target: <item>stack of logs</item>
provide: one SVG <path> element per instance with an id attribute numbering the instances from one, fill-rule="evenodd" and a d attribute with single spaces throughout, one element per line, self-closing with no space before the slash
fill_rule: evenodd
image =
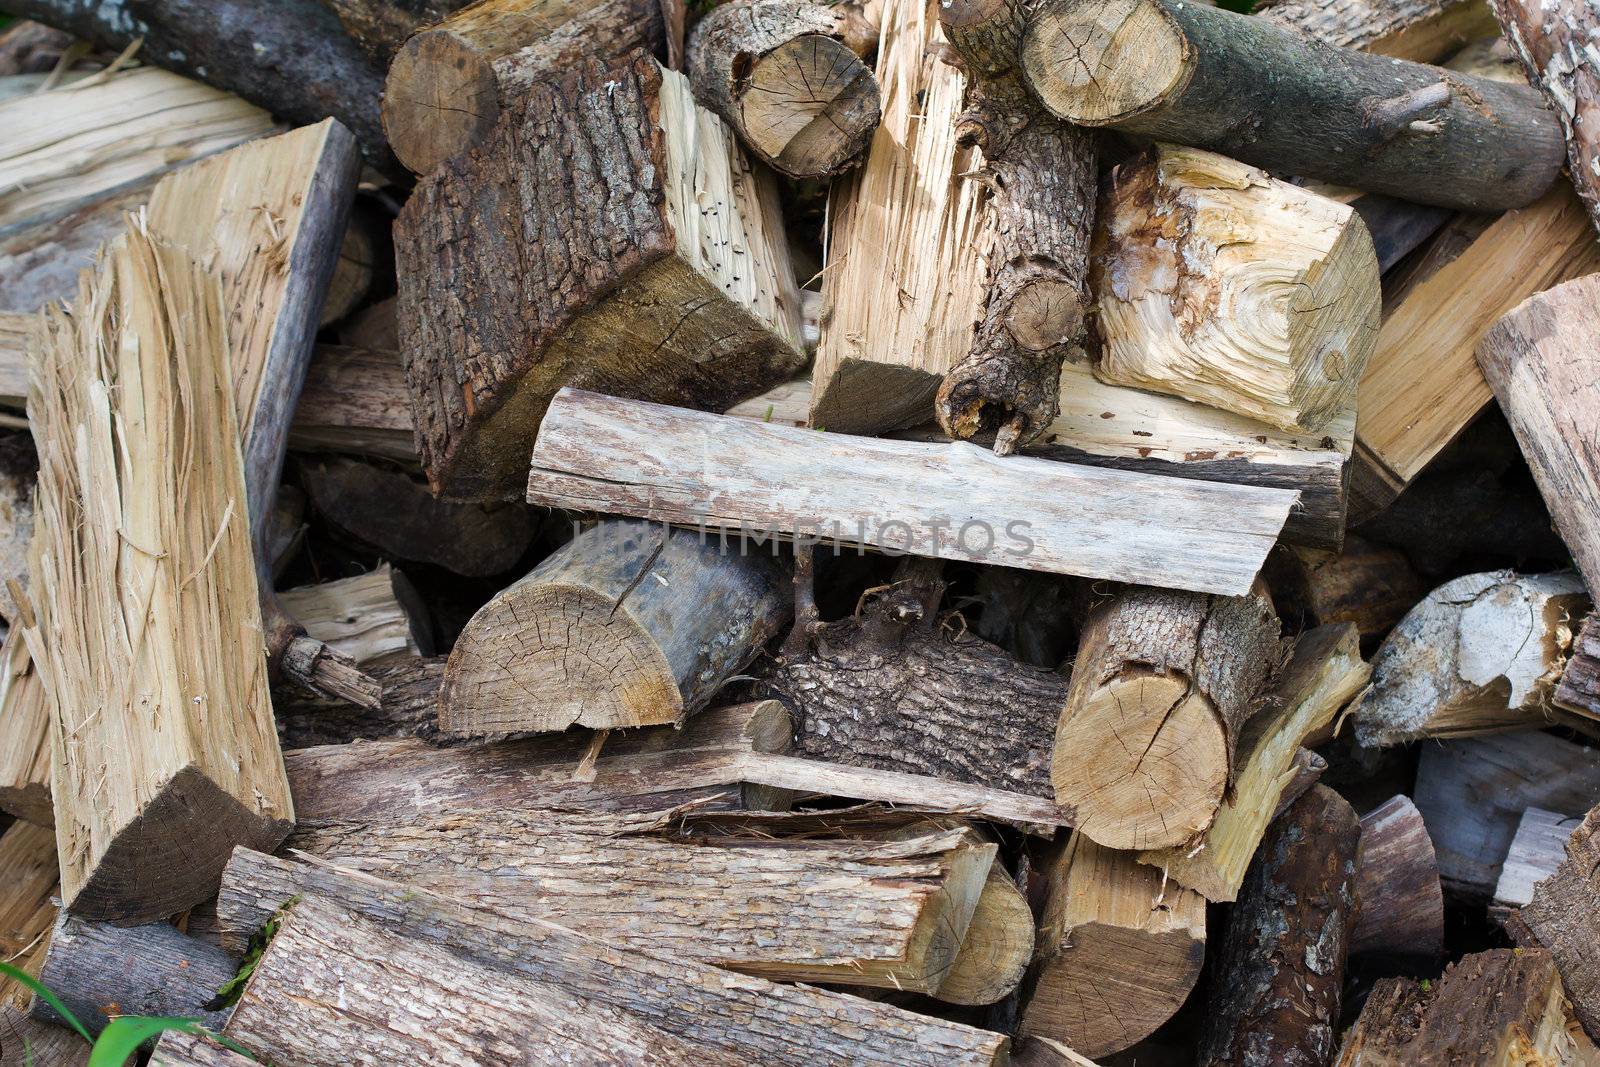
<path id="1" fill-rule="evenodd" d="M 54 992 L 0 984 L 0 1064 L 76 1064 L 120 1016 L 195 1019 L 140 1051 L 151 1065 L 535 1064 L 1551 1066 L 1600 1064 L 1600 613 L 1600 405 L 1591 398 L 1600 323 L 1600 17 L 1584 0 L 1265 0 L 1253 13 L 1187 0 L 442 0 L 0 0 L 20 21 L 1 34 L 0 315 L 0 956 Z"/>

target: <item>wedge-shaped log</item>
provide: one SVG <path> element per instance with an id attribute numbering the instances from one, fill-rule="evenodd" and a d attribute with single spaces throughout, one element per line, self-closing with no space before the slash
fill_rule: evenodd
<path id="1" fill-rule="evenodd" d="M 383 126 L 397 158 L 412 172 L 425 176 L 465 150 L 488 139 L 503 113 L 515 115 L 533 84 L 562 74 L 566 67 L 590 54 L 618 56 L 642 49 L 665 60 L 682 49 L 682 4 L 647 0 L 488 0 L 461 9 L 410 37 L 389 63 L 382 107 Z"/>
<path id="2" fill-rule="evenodd" d="M 830 435 L 568 390 L 559 393 L 541 427 L 528 488 L 528 502 L 787 537 L 807 536 L 916 554 L 1225 593 L 1245 593 L 1282 526 L 1294 494 L 1277 490 L 1172 479 L 1054 463 L 1023 457 L 997 457 L 965 442 L 938 445 Z M 655 458 L 641 467 L 641 453 Z"/>
<path id="3" fill-rule="evenodd" d="M 788 839 L 778 819 L 753 832 L 721 829 L 711 814 L 698 821 L 675 811 L 630 815 L 565 813 L 521 807 L 387 821 L 308 823 L 291 839 L 292 846 L 328 860 L 523 919 L 540 918 L 642 947 L 672 946 L 675 952 L 762 977 L 936 992 L 959 949 L 996 851 L 968 830 L 932 827 L 902 841 L 883 842 L 851 837 Z"/>
<path id="4" fill-rule="evenodd" d="M 1538 884 L 1553 876 L 1565 860 L 1567 842 L 1583 820 L 1577 817 L 1567 816 L 1531 806 L 1522 815 L 1499 875 L 1490 910 L 1504 921 L 1512 910 L 1532 902 Z"/>
<path id="5" fill-rule="evenodd" d="M 1196 892 L 1165 882 L 1160 872 L 1139 864 L 1131 854 L 1104 848 L 1076 833 L 1045 873 L 1048 893 L 1040 925 L 1040 947 L 1034 988 L 1021 1016 L 1020 1035 L 1051 1039 L 1093 1058 L 1127 1049 L 1150 1035 L 1182 1006 L 1196 984 L 1206 955 L 1206 901 Z"/>
<path id="6" fill-rule="evenodd" d="M 1600 807 L 1595 807 L 1565 843 L 1566 858 L 1551 877 L 1535 886 L 1531 902 L 1519 908 L 1507 923 L 1509 931 L 1524 949 L 1546 949 L 1552 956 L 1577 1015 L 1590 1037 L 1600 1039 Z"/>
<path id="7" fill-rule="evenodd" d="M 1484 0 L 1280 0 L 1271 0 L 1255 9 L 1260 16 L 1333 45 L 1425 63 L 1438 62 L 1465 45 L 1495 33 L 1495 27 Z"/>
<path id="8" fill-rule="evenodd" d="M 1163 848 L 1189 842 L 1211 825 L 1236 772 L 1235 754 L 1242 728 L 1260 706 L 1259 699 L 1280 663 L 1280 626 L 1269 599 L 1257 591 L 1241 597 L 1222 597 L 1148 588 L 1129 588 L 1095 608 L 1084 628 L 1057 728 L 1051 776 L 1059 802 L 1078 811 L 1077 829 L 1105 847 L 1131 849 Z"/>
<path id="9" fill-rule="evenodd" d="M 0 650 L 0 811 L 45 827 L 54 826 L 51 786 L 50 708 L 41 679 L 27 647 L 21 624 L 10 629 Z"/>
<path id="10" fill-rule="evenodd" d="M 366 574 L 287 590 L 280 596 L 286 610 L 304 626 L 309 636 L 322 641 L 359 664 L 407 653 L 414 657 L 432 649 L 432 641 L 422 602 L 404 575 L 384 563 Z"/>
<path id="11" fill-rule="evenodd" d="M 233 399 L 221 284 L 183 252 L 136 229 L 110 246 L 96 275 L 86 274 L 73 310 L 48 309 L 41 324 L 29 405 L 41 461 L 33 582 L 37 626 L 25 629 L 51 701 L 54 795 L 64 903 L 79 916 L 132 923 L 165 917 L 208 898 L 234 845 L 275 846 L 288 831 L 293 812 L 273 724 L 248 523 L 248 499 Z"/>
<path id="12" fill-rule="evenodd" d="M 1574 630 L 1591 603 L 1580 578 L 1570 571 L 1531 576 L 1500 571 L 1464 576 L 1439 587 L 1410 611 L 1378 649 L 1373 661 L 1373 686 L 1356 711 L 1356 736 L 1364 745 L 1398 745 L 1422 737 L 1453 737 L 1533 726 L 1543 722 L 1573 641 Z"/>
<path id="13" fill-rule="evenodd" d="M 752 170 L 721 121 L 695 104 L 685 80 L 641 55 L 613 62 L 574 61 L 552 82 L 540 83 L 482 147 L 457 157 L 421 183 L 395 224 L 401 331 L 418 423 L 422 463 L 435 490 L 455 498 L 513 496 L 544 410 L 558 387 L 573 381 L 605 391 L 720 410 L 788 378 L 803 364 L 797 296 L 771 178 Z M 501 219 L 523 220 L 508 233 Z"/>
<path id="14" fill-rule="evenodd" d="M 281 907 L 296 897 L 325 897 L 361 917 L 362 929 L 391 931 L 397 942 L 436 947 L 454 959 L 469 958 L 493 970 L 501 981 L 559 987 L 565 1001 L 574 997 L 635 1017 L 639 1022 L 697 1046 L 707 1055 L 732 1055 L 738 1063 L 767 1063 L 779 1067 L 853 1067 L 860 1064 L 941 1067 L 1004 1063 L 1006 1038 L 860 998 L 804 986 L 777 985 L 754 976 L 737 976 L 683 957 L 633 950 L 546 921 L 522 921 L 466 907 L 434 893 L 320 865 L 293 864 L 240 849 L 230 866 L 219 905 L 225 944 L 239 948 Z M 246 1039 L 244 1027 L 253 1014 L 242 1004 L 227 1032 L 267 1056 L 271 1050 Z M 261 1015 L 260 1028 L 278 1035 L 293 1034 L 280 1020 Z M 329 1063 L 348 1064 L 350 1049 L 367 1047 L 355 1036 Z M 281 959 L 292 966 L 296 952 L 287 943 Z M 409 1003 L 416 997 L 405 990 L 396 999 Z M 363 958 L 384 958 L 358 946 Z M 341 913 L 336 928 L 349 926 Z"/>
<path id="15" fill-rule="evenodd" d="M 1367 228 L 1352 208 L 1211 152 L 1161 145 L 1119 166 L 1109 187 L 1093 273 L 1105 346 L 1095 371 L 1103 380 L 1169 394 L 1232 411 L 1289 431 L 1319 432 L 1349 404 L 1376 342 L 1380 303 L 1379 268 Z"/>
<path id="16" fill-rule="evenodd" d="M 1444 951 L 1444 905 L 1436 853 L 1420 811 L 1409 797 L 1399 794 L 1361 818 L 1361 856 L 1356 888 L 1361 910 L 1351 935 L 1350 954 L 1415 961 L 1422 970 L 1437 963 Z"/>
<path id="17" fill-rule="evenodd" d="M 1265 708 L 1244 726 L 1235 757 L 1237 768 L 1232 785 L 1208 830 L 1194 841 L 1140 853 L 1138 861 L 1161 868 L 1163 875 L 1213 901 L 1235 901 L 1250 863 L 1296 774 L 1301 748 L 1332 723 L 1335 715 L 1362 691 L 1371 670 L 1360 657 L 1358 635 L 1351 625 L 1321 627 L 1300 637 L 1289 662 L 1267 696 Z"/>
<path id="18" fill-rule="evenodd" d="M 939 1000 L 959 1005 L 988 1005 L 1003 1000 L 1017 990 L 1032 959 L 1035 941 L 1035 923 L 1028 901 L 998 858 L 992 865 L 958 952 L 935 994 Z"/>
<path id="19" fill-rule="evenodd" d="M 1559 125 L 1534 91 L 1410 62 L 1329 46 L 1264 19 L 1177 0 L 1054 0 L 1031 19 L 1022 48 L 1028 78 L 1046 106 L 1066 120 L 1206 148 L 1281 173 L 1317 178 L 1421 202 L 1482 212 L 1524 206 L 1541 196 L 1557 177 L 1565 154 Z"/>
<path id="20" fill-rule="evenodd" d="M 693 532 L 644 522 L 612 520 L 591 527 L 549 557 L 525 578 L 499 593 L 473 617 L 452 650 L 439 700 L 440 732 L 452 736 L 559 731 L 575 725 L 602 728 L 679 723 L 708 704 L 718 689 L 783 628 L 790 616 L 790 588 L 772 557 L 724 551 L 714 540 Z"/>

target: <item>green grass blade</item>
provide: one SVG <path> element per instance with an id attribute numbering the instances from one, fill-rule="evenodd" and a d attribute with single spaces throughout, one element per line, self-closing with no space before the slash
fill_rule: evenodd
<path id="1" fill-rule="evenodd" d="M 66 1007 L 57 996 L 31 975 L 9 963 L 0 962 L 0 976 L 13 980 L 24 986 L 41 998 L 87 1041 L 94 1041 L 84 1026 Z"/>
<path id="2" fill-rule="evenodd" d="M 135 1054 L 144 1042 L 169 1030 L 191 1033 L 203 1032 L 199 1020 L 186 1018 L 125 1016 L 113 1019 L 93 1046 L 86 1067 L 123 1067 L 127 1060 Z"/>

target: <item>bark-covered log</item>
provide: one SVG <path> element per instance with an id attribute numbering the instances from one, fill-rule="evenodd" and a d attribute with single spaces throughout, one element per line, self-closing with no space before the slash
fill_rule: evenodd
<path id="1" fill-rule="evenodd" d="M 258 1061 L 235 1051 L 205 1036 L 181 1031 L 166 1031 L 151 1052 L 150 1067 L 250 1067 Z"/>
<path id="2" fill-rule="evenodd" d="M 728 122 L 754 156 L 794 179 L 829 178 L 857 164 L 881 119 L 878 80 L 861 60 L 876 46 L 878 33 L 853 3 L 809 3 L 802 0 L 741 0 L 716 7 L 698 23 L 687 48 L 687 72 L 698 101 Z"/>
<path id="3" fill-rule="evenodd" d="M 1027 76 L 1047 107 L 1069 121 L 1207 148 L 1275 172 L 1318 178 L 1416 201 L 1480 212 L 1526 206 L 1545 192 L 1559 175 L 1564 153 L 1560 127 L 1536 92 L 1414 63 L 1326 45 L 1261 18 L 1177 0 L 1054 0 L 1030 21 L 1022 50 Z"/>
<path id="4" fill-rule="evenodd" d="M 1074 834 L 1045 872 L 1047 895 L 1041 919 L 1033 991 L 1022 1013 L 1019 1035 L 1055 1040 L 1087 1056 L 1098 1057 L 1127 1049 L 1150 1035 L 1183 1005 L 1198 979 L 1206 954 L 1206 901 L 1197 893 L 1166 881 L 1160 871 L 1139 864 L 1132 855 L 1100 847 L 1081 834 Z"/>
<path id="5" fill-rule="evenodd" d="M 289 440 L 289 449 L 301 452 L 330 451 L 393 460 L 412 467 L 416 466 L 415 421 L 406 380 L 405 364 L 396 340 L 391 348 L 369 348 L 326 344 L 317 346 L 296 408 Z"/>
<path id="6" fill-rule="evenodd" d="M 1174 395 L 1241 414 L 1288 431 L 1319 433 L 1350 404 L 1377 340 L 1381 297 L 1376 254 L 1365 224 L 1350 207 L 1211 152 L 1162 144 L 1118 166 L 1101 208 L 1105 223 L 1097 232 L 1093 275 L 1103 347 L 1095 372 L 1102 380 Z"/>
<path id="7" fill-rule="evenodd" d="M 367 668 L 367 673 L 380 685 L 381 695 L 377 709 L 344 702 L 304 697 L 297 693 L 275 693 L 274 709 L 280 743 L 285 750 L 400 738 L 431 740 L 437 736 L 437 703 L 446 657 L 399 656 Z"/>
<path id="8" fill-rule="evenodd" d="M 1058 379 L 1063 361 L 1086 341 L 1085 316 L 1089 309 L 1088 261 L 1095 216 L 1098 149 L 1097 135 L 1058 120 L 1041 106 L 1025 81 L 1018 47 L 1031 6 L 1022 0 L 955 0 L 941 4 L 939 18 L 955 58 L 968 79 L 966 109 L 957 122 L 957 146 L 981 149 L 994 235 L 989 255 L 988 294 L 969 353 L 945 375 L 934 409 L 943 430 L 960 440 L 983 430 L 996 430 L 995 451 L 1004 456 L 1041 435 L 1057 413 Z"/>
<path id="9" fill-rule="evenodd" d="M 504 112 L 514 122 L 529 90 L 536 83 L 562 75 L 568 67 L 590 55 L 622 56 L 642 49 L 667 62 L 682 49 L 683 7 L 672 0 L 480 0 L 415 33 L 398 51 L 388 69 L 382 112 L 383 125 L 395 154 L 406 167 L 424 177 L 465 150 L 486 141 Z"/>
<path id="10" fill-rule="evenodd" d="M 1538 884 L 1551 877 L 1565 861 L 1567 841 L 1582 822 L 1582 818 L 1563 815 L 1536 807 L 1531 807 L 1522 813 L 1495 887 L 1490 913 L 1504 922 L 1513 910 L 1531 903 Z"/>
<path id="11" fill-rule="evenodd" d="M 1510 424 L 1559 531 L 1590 589 L 1600 588 L 1600 458 L 1583 445 L 1600 434 L 1600 405 L 1590 395 L 1593 363 L 1585 358 L 1600 346 L 1600 273 L 1561 284 L 1529 298 L 1497 322 L 1478 345 L 1478 362 Z M 1594 121 L 1600 124 L 1600 88 L 1595 88 Z M 1600 39 L 1600 17 L 1596 18 L 1595 38 Z"/>
<path id="12" fill-rule="evenodd" d="M 1332 551 L 1286 546 L 1270 556 L 1264 573 L 1277 608 L 1291 630 L 1343 623 L 1355 625 L 1364 641 L 1381 639 L 1428 591 L 1402 551 L 1350 533 L 1339 550 Z"/>
<path id="13" fill-rule="evenodd" d="M 1600 619 L 1592 612 L 1584 621 L 1576 639 L 1554 696 L 1555 703 L 1562 708 L 1578 712 L 1592 718 L 1600 718 Z"/>
<path id="14" fill-rule="evenodd" d="M 735 1054 L 741 1063 L 763 1063 L 781 1067 L 856 1067 L 862 1065 L 929 1067 L 1000 1064 L 1007 1043 L 1003 1037 L 856 997 L 799 985 L 777 985 L 753 976 L 740 976 L 684 958 L 634 951 L 550 923 L 523 922 L 466 908 L 433 893 L 319 865 L 293 864 L 240 849 L 230 866 L 219 905 L 229 943 L 241 944 L 280 908 L 297 897 L 332 899 L 367 922 L 417 944 L 439 944 L 456 959 L 473 958 L 511 981 L 557 985 L 580 999 L 632 1014 L 644 1023 L 715 1052 Z M 263 1019 L 263 1029 L 285 1032 L 277 1019 Z M 395 998 L 404 1004 L 416 1000 L 409 988 Z M 341 1053 L 364 1046 L 359 1033 Z"/>
<path id="15" fill-rule="evenodd" d="M 1197 1060 L 1204 1067 L 1262 1064 L 1313 1067 L 1329 1064 L 1336 1050 L 1342 990 L 1350 933 L 1357 914 L 1356 883 L 1361 825 L 1349 805 L 1333 791 L 1318 785 L 1299 800 L 1269 830 L 1229 919 L 1210 993 L 1208 1013 Z"/>
<path id="16" fill-rule="evenodd" d="M 314 0 L 9 0 L 9 12 L 60 28 L 116 52 L 142 37 L 139 58 L 236 94 L 295 124 L 311 124 L 332 116 L 354 132 L 368 161 L 383 171 L 396 169 L 380 124 L 379 105 L 382 92 L 382 73 L 343 31 L 335 15 Z"/>
<path id="17" fill-rule="evenodd" d="M 1495 32 L 1495 26 L 1483 0 L 1268 0 L 1255 9 L 1256 14 L 1282 26 L 1292 28 L 1328 44 L 1425 63 L 1439 62 L 1461 47 Z"/>
<path id="18" fill-rule="evenodd" d="M 25 20 L 16 22 L 0 33 L 0 76 L 37 73 L 46 75 L 55 67 L 74 40 L 71 35 L 40 23 Z"/>
<path id="19" fill-rule="evenodd" d="M 1576 625 L 1591 603 L 1580 578 L 1572 571 L 1529 576 L 1502 571 L 1460 577 L 1434 590 L 1399 623 L 1373 656 L 1373 686 L 1356 711 L 1356 737 L 1368 747 L 1399 744 L 1425 737 L 1456 737 L 1538 725 L 1548 718 L 1550 700 L 1565 665 Z"/>
<path id="20" fill-rule="evenodd" d="M 483 500 L 512 495 L 523 478 L 540 419 L 557 389 L 570 382 L 611 393 L 719 410 L 790 377 L 802 365 L 799 302 L 770 176 L 753 171 L 721 122 L 695 104 L 685 79 L 638 55 L 613 61 L 574 61 L 559 76 L 528 91 L 525 107 L 499 125 L 487 142 L 451 160 L 420 184 L 395 224 L 402 344 L 406 351 L 424 469 L 437 493 Z"/>
<path id="21" fill-rule="evenodd" d="M 677 724 L 705 706 L 790 620 L 790 588 L 773 557 L 726 551 L 702 534 L 639 521 L 607 520 L 578 535 L 521 580 L 498 594 L 472 618 L 451 651 L 439 700 L 440 731 L 448 736 L 561 731 L 575 725 L 598 728 Z"/>
<path id="22" fill-rule="evenodd" d="M 1269 599 L 1257 591 L 1241 597 L 1220 597 L 1149 588 L 1131 588 L 1094 609 L 1084 629 L 1057 727 L 1051 775 L 1059 802 L 1078 810 L 1077 829 L 1106 847 L 1132 849 L 1163 848 L 1189 842 L 1211 825 L 1236 770 L 1235 753 L 1243 726 L 1260 707 L 1266 685 L 1281 664 L 1279 623 Z"/>
<path id="23" fill-rule="evenodd" d="M 386 70 L 403 44 L 419 29 L 439 22 L 456 11 L 469 5 L 474 0 L 317 0 L 325 7 L 335 13 L 346 32 L 374 62 L 379 70 Z"/>
<path id="24" fill-rule="evenodd" d="M 1409 797 L 1399 794 L 1361 818 L 1361 859 L 1356 882 L 1360 911 L 1351 934 L 1350 954 L 1416 960 L 1421 970 L 1433 966 L 1444 954 L 1444 904 L 1436 854 L 1420 811 Z"/>
<path id="25" fill-rule="evenodd" d="M 1591 1038 L 1600 1040 L 1600 807 L 1595 807 L 1566 841 L 1566 858 L 1551 878 L 1536 885 L 1531 902 L 1521 907 L 1507 923 L 1509 931 L 1524 949 L 1541 948 L 1551 953 L 1578 1018 Z"/>

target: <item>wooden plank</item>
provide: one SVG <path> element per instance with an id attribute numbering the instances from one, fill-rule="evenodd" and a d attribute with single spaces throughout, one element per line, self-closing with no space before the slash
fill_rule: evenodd
<path id="1" fill-rule="evenodd" d="M 528 493 L 530 503 L 779 537 L 815 536 L 902 552 L 1230 595 L 1247 592 L 1299 494 L 1286 491 L 1175 479 L 1056 463 L 1027 457 L 1001 457 L 969 443 L 927 444 L 825 434 L 563 389 L 551 404 L 536 442 Z"/>

